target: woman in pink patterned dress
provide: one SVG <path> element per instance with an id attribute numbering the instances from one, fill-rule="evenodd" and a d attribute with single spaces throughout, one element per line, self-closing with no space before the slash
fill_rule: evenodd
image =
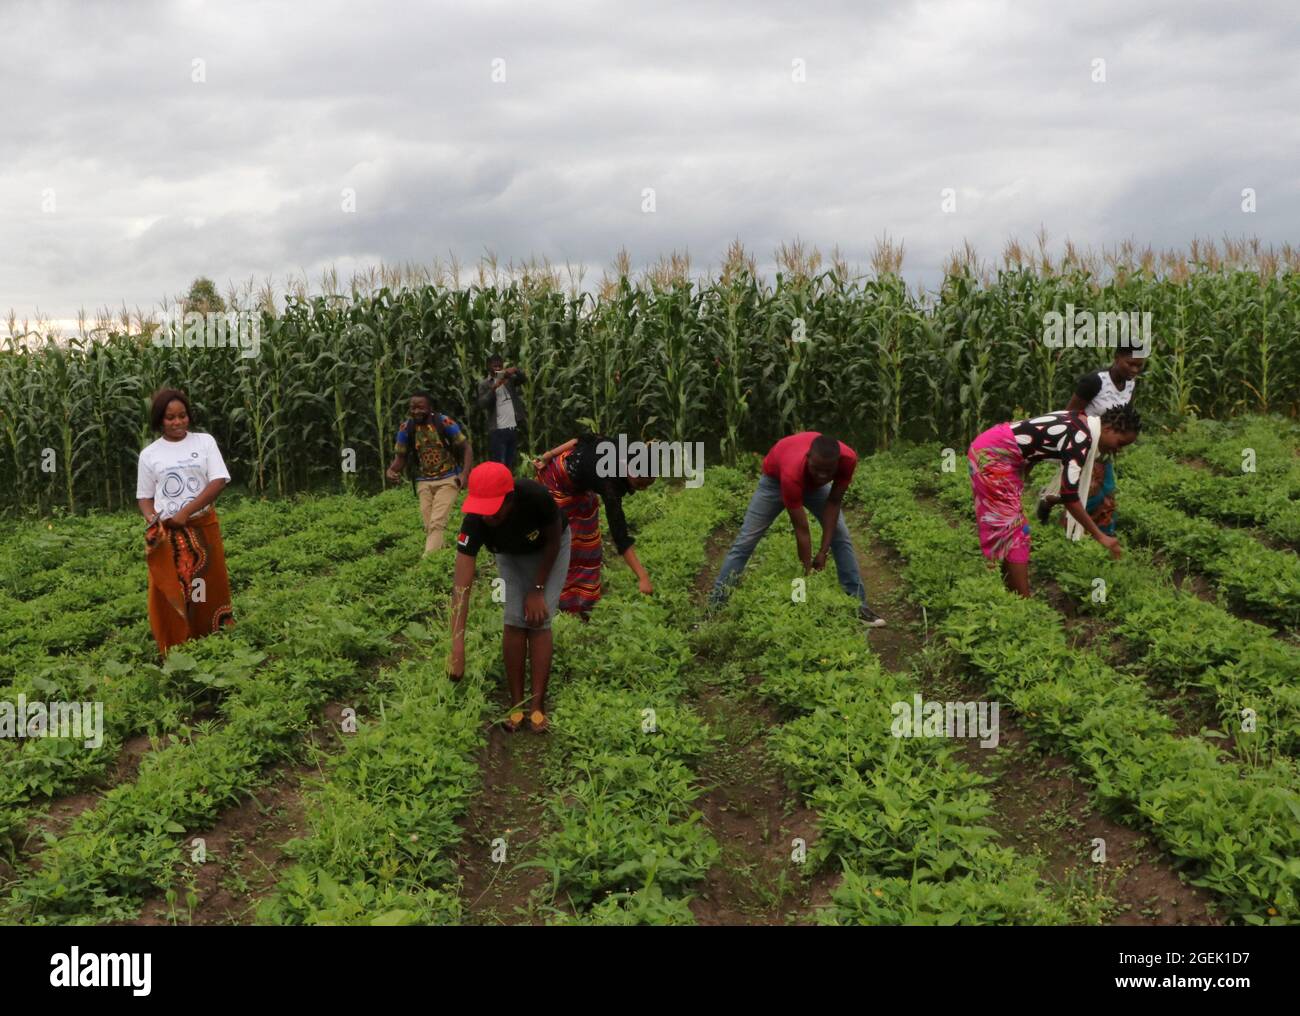
<path id="1" fill-rule="evenodd" d="M 1117 539 L 1102 532 L 1084 509 L 1080 496 L 1080 479 L 1089 476 L 1098 453 L 1114 452 L 1137 439 L 1141 421 L 1131 404 L 1112 408 L 1097 418 L 1065 410 L 1017 422 L 999 424 L 978 435 L 967 451 L 981 549 L 985 557 L 999 562 L 1007 588 L 1027 598 L 1030 594 L 1028 575 L 1030 533 L 1022 502 L 1025 478 L 1032 465 L 1051 458 L 1064 464 L 1059 501 L 1083 530 L 1108 549 L 1116 560 L 1122 555 Z"/>

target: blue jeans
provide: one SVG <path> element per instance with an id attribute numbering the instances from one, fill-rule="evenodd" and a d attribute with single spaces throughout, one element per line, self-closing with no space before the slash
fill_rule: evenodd
<path id="1" fill-rule="evenodd" d="M 784 509 L 778 481 L 763 474 L 749 504 L 739 533 L 725 558 L 709 599 L 715 604 L 724 602 L 764 533 Z M 830 547 L 839 582 L 844 591 L 865 606 L 867 601 L 849 531 L 841 510 Z M 812 514 L 821 519 L 831 487 L 827 485 L 804 494 L 803 506 Z"/>
<path id="2" fill-rule="evenodd" d="M 518 436 L 516 428 L 499 428 L 489 433 L 489 461 L 503 463 L 513 472 L 517 463 L 518 451 Z"/>

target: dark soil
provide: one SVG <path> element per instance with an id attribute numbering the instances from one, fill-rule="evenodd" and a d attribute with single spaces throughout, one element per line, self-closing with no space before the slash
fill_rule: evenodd
<path id="1" fill-rule="evenodd" d="M 810 847 L 818 837 L 817 813 L 803 806 L 766 754 L 765 733 L 780 722 L 773 710 L 757 702 L 749 692 L 742 696 L 705 687 L 693 702 L 711 728 L 724 738 L 717 750 L 696 767 L 706 791 L 696 803 L 722 852 L 722 860 L 709 871 L 691 907 L 700 925 L 769 925 L 811 922 L 813 911 L 829 903 L 831 891 L 840 876 L 827 869 L 806 878 L 792 860 L 796 837 Z"/>
<path id="2" fill-rule="evenodd" d="M 1000 842 L 1024 854 L 1040 856 L 1044 880 L 1073 910 L 1080 922 L 1112 924 L 1216 924 L 1212 894 L 1182 882 L 1171 859 L 1156 849 L 1145 837 L 1094 809 L 1088 786 L 1076 777 L 1067 759 L 1040 751 L 1004 708 L 999 715 L 999 743 L 995 749 L 982 749 L 976 741 L 962 741 L 956 758 L 988 778 L 994 813 L 983 821 L 998 832 Z M 906 599 L 899 556 L 870 536 L 869 522 L 859 513 L 851 524 L 868 593 L 875 610 L 887 619 L 889 627 L 870 631 L 871 643 L 888 669 L 906 671 L 917 663 L 916 675 L 927 698 L 957 701 L 977 701 L 988 693 L 958 669 L 943 652 L 922 657 L 923 647 L 934 642 L 933 632 L 927 637 L 921 609 Z M 1105 841 L 1106 860 L 1102 865 L 1091 860 L 1097 838 Z M 1076 631 L 1081 639 L 1088 633 L 1080 626 Z"/>
<path id="3" fill-rule="evenodd" d="M 465 924 L 538 924 L 544 919 L 536 904 L 536 896 L 548 880 L 545 872 L 537 868 L 516 868 L 517 862 L 536 853 L 532 848 L 542 834 L 549 791 L 542 774 L 545 751 L 545 735 L 532 733 L 526 725 L 511 735 L 495 724 L 477 760 L 483 775 L 483 789 L 470 800 L 469 811 L 460 824 L 465 833 L 455 862 L 462 877 L 461 897 Z M 505 861 L 493 861 L 493 841 L 505 840 Z M 502 714 L 509 708 L 508 695 L 503 686 L 499 695 Z"/>
<path id="4" fill-rule="evenodd" d="M 258 902 L 273 892 L 278 881 L 292 861 L 284 852 L 284 844 L 304 833 L 305 797 L 312 779 L 320 776 L 320 766 L 302 762 L 273 765 L 266 770 L 260 787 L 235 806 L 223 812 L 209 829 L 188 833 L 185 843 L 191 851 L 201 839 L 205 857 L 203 864 L 186 864 L 172 888 L 176 899 L 168 902 L 165 891 L 145 901 L 134 924 L 240 925 L 253 923 Z M 348 703 L 334 702 L 324 708 L 322 721 L 308 738 L 308 754 L 317 755 L 335 752 L 341 746 L 343 710 Z M 191 908 L 189 894 L 195 896 Z"/>
<path id="5" fill-rule="evenodd" d="M 772 925 L 811 922 L 814 911 L 828 903 L 839 875 L 827 869 L 806 877 L 792 860 L 796 837 L 810 847 L 817 838 L 816 812 L 803 806 L 798 794 L 791 790 L 766 753 L 765 734 L 783 719 L 752 691 L 759 678 L 751 677 L 745 685 L 722 686 L 711 682 L 720 662 L 697 654 L 696 685 L 692 703 L 722 740 L 716 751 L 696 766 L 705 791 L 696 803 L 722 852 L 722 860 L 711 868 L 690 907 L 700 925 Z M 695 582 L 695 595 L 701 606 L 709 592 L 722 558 L 734 537 L 734 529 L 720 528 L 711 535 L 707 547 L 707 563 Z"/>
<path id="6" fill-rule="evenodd" d="M 18 845 L 19 860 L 26 854 L 32 867 L 38 864 L 38 854 L 30 852 L 41 850 L 44 840 L 44 833 L 61 838 L 79 815 L 99 804 L 106 790 L 135 780 L 144 756 L 155 749 L 148 734 L 138 734 L 126 740 L 111 771 L 99 777 L 87 789 L 64 795 L 35 805 L 42 810 L 28 821 L 24 841 Z M 159 740 L 158 749 L 165 748 L 173 739 L 165 735 Z"/>
<path id="7" fill-rule="evenodd" d="M 172 888 L 176 899 L 169 903 L 165 893 L 147 900 L 134 924 L 246 925 L 254 922 L 256 908 L 261 899 L 274 891 L 277 882 L 291 861 L 283 852 L 284 843 L 303 834 L 305 783 L 320 773 L 315 767 L 303 765 L 278 766 L 268 771 L 264 785 L 234 807 L 224 812 L 211 828 L 188 835 L 185 846 L 192 850 L 201 838 L 206 856 L 204 863 L 190 865 L 185 872 L 193 877 L 180 879 Z M 192 910 L 188 897 L 191 892 L 195 896 Z"/>

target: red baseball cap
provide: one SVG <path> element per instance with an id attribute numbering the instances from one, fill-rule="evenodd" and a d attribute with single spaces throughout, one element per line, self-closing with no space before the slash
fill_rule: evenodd
<path id="1" fill-rule="evenodd" d="M 487 462 L 476 466 L 470 473 L 468 481 L 468 494 L 462 506 L 462 512 L 467 514 L 492 515 L 499 510 L 505 498 L 514 488 L 514 476 L 508 467 L 499 462 Z"/>

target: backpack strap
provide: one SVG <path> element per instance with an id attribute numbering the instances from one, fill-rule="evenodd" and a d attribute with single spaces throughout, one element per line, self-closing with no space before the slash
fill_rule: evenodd
<path id="1" fill-rule="evenodd" d="M 408 435 L 408 447 L 407 464 L 412 484 L 412 490 L 416 491 L 416 479 L 419 467 L 416 451 L 416 422 L 412 419 L 408 418 L 404 425 Z M 446 423 L 447 417 L 441 412 L 433 411 L 431 415 L 440 440 L 450 456 L 455 460 L 456 454 L 446 433 Z"/>
<path id="2" fill-rule="evenodd" d="M 457 457 L 456 451 L 446 433 L 446 422 L 448 418 L 446 415 L 436 411 L 433 415 L 435 427 L 438 433 L 439 437 L 452 460 L 455 461 Z"/>
<path id="3" fill-rule="evenodd" d="M 407 450 L 405 458 L 405 464 L 412 487 L 413 493 L 418 493 L 416 487 L 416 478 L 418 474 L 418 456 L 415 441 L 415 421 L 408 417 L 402 426 L 407 436 Z"/>

